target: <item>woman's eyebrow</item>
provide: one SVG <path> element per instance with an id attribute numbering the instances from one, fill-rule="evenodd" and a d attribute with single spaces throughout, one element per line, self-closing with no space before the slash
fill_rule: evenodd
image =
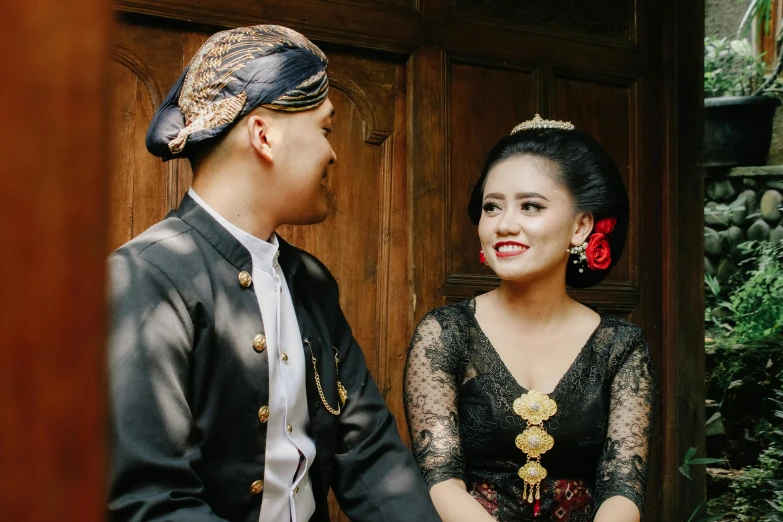
<path id="1" fill-rule="evenodd" d="M 536 198 L 545 200 L 546 201 L 550 201 L 546 197 L 539 193 L 533 192 L 526 192 L 522 193 L 518 193 L 514 195 L 516 200 Z"/>

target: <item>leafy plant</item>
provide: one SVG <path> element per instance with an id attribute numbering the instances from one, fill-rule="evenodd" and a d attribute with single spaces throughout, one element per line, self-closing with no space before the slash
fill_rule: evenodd
<path id="1" fill-rule="evenodd" d="M 749 96 L 758 93 L 760 88 L 766 84 L 768 79 L 765 73 L 767 67 L 763 59 L 763 55 L 754 55 L 751 45 L 748 39 L 729 40 L 725 38 L 718 38 L 706 37 L 704 41 L 704 81 L 705 97 L 736 96 Z M 765 88 L 761 94 L 776 96 L 783 92 L 783 82 L 775 75 L 774 80 Z"/>
<path id="2" fill-rule="evenodd" d="M 736 285 L 737 277 L 730 284 L 722 285 L 716 277 L 705 273 L 704 279 L 705 283 L 705 314 L 704 319 L 708 327 L 711 325 L 722 331 L 723 330 L 732 331 L 733 327 L 726 322 L 724 317 L 727 313 L 733 316 L 735 312 L 732 304 L 728 300 L 732 290 Z"/>
<path id="3" fill-rule="evenodd" d="M 776 390 L 777 399 L 770 399 L 780 408 L 773 413 L 774 424 L 770 423 L 770 427 L 759 435 L 766 441 L 767 447 L 762 451 L 757 466 L 745 468 L 736 482 L 732 483 L 731 487 L 736 493 L 734 508 L 738 521 L 783 521 L 783 472 L 783 408 L 783 391 Z"/>
<path id="4" fill-rule="evenodd" d="M 746 267 L 749 276 L 730 297 L 731 307 L 735 313 L 734 318 L 735 324 L 733 332 L 739 342 L 756 341 L 779 335 L 783 332 L 783 299 L 779 296 L 783 295 L 783 242 L 774 243 L 766 242 L 748 242 L 740 245 L 741 250 L 752 257 L 739 264 Z"/>
<path id="5" fill-rule="evenodd" d="M 679 468 L 680 473 L 691 480 L 690 473 L 690 466 L 695 465 L 703 465 L 715 463 L 723 463 L 726 459 L 695 457 L 697 449 L 690 446 L 685 454 L 683 463 Z M 719 520 L 727 515 L 725 513 L 716 515 L 708 515 L 700 518 L 699 515 L 706 502 L 705 498 L 689 517 L 688 522 L 711 522 Z"/>
<path id="6" fill-rule="evenodd" d="M 770 522 L 783 522 L 783 480 L 774 480 L 769 482 L 773 487 L 773 500 L 766 500 L 773 509 L 774 510 L 767 515 L 767 520 Z"/>
<path id="7" fill-rule="evenodd" d="M 680 473 L 689 479 L 691 479 L 690 474 L 690 466 L 695 465 L 702 465 L 718 463 L 725 463 L 725 459 L 721 458 L 713 458 L 695 457 L 698 449 L 691 447 L 686 452 L 683 463 L 678 469 Z"/>

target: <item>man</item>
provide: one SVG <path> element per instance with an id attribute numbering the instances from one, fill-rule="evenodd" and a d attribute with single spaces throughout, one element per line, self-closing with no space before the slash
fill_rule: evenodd
<path id="1" fill-rule="evenodd" d="M 329 521 L 327 494 L 331 486 L 346 515 L 357 521 L 439 521 L 423 481 L 370 374 L 339 305 L 337 283 L 319 260 L 275 237 L 278 225 L 318 223 L 327 216 L 326 188 L 321 184 L 336 156 L 327 140 L 334 109 L 328 99 L 327 59 L 319 49 L 300 34 L 279 26 L 255 26 L 217 33 L 202 46 L 155 115 L 147 135 L 148 150 L 164 159 L 188 156 L 195 172 L 192 187 L 178 209 L 109 257 L 113 303 L 109 359 L 114 446 L 108 508 L 113 521 Z"/>

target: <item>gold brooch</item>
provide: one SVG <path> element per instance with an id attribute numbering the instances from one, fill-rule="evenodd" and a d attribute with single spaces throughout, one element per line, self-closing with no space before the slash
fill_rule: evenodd
<path id="1" fill-rule="evenodd" d="M 557 405 L 549 396 L 536 390 L 531 390 L 515 400 L 513 404 L 513 411 L 529 424 L 524 432 L 518 435 L 515 440 L 515 444 L 527 457 L 527 463 L 519 469 L 518 474 L 524 483 L 523 495 L 530 504 L 534 499 L 540 499 L 540 482 L 546 478 L 548 472 L 540 463 L 541 455 L 552 449 L 554 445 L 554 440 L 542 427 L 543 422 L 553 416 L 557 411 Z"/>
<path id="2" fill-rule="evenodd" d="M 511 132 L 512 135 L 520 131 L 532 129 L 545 129 L 574 130 L 574 125 L 570 122 L 544 119 L 537 113 L 534 118 L 523 122 L 517 125 Z"/>
<path id="3" fill-rule="evenodd" d="M 536 458 L 553 448 L 554 442 L 553 438 L 542 428 L 538 426 L 529 426 L 522 434 L 518 435 L 515 442 L 518 448 L 531 458 Z"/>

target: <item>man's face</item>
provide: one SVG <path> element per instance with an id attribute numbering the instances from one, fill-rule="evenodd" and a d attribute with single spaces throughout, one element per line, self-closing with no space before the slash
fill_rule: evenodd
<path id="1" fill-rule="evenodd" d="M 318 108 L 291 114 L 286 123 L 282 151 L 276 155 L 275 161 L 281 200 L 283 204 L 283 223 L 297 225 L 319 223 L 328 216 L 328 196 L 325 184 L 327 173 L 327 167 L 336 161 L 336 155 L 328 140 L 334 114 L 334 107 L 328 98 Z"/>

